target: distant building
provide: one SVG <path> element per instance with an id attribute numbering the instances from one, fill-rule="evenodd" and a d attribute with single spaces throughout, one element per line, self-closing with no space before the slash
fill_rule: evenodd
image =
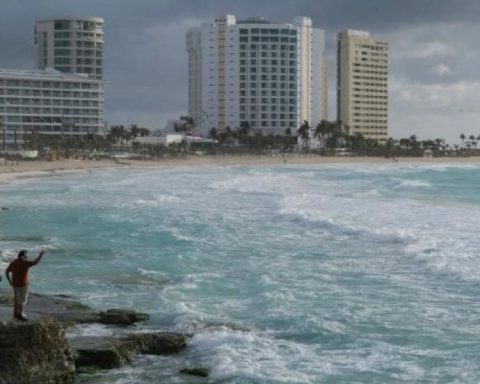
<path id="1" fill-rule="evenodd" d="M 104 46 L 103 19 L 95 17 L 81 18 L 67 18 L 42 19 L 36 20 L 34 41 L 36 48 L 36 63 L 38 69 L 54 68 L 62 72 L 76 74 L 86 74 L 90 77 L 97 79 L 103 79 L 103 54 Z"/>
<path id="2" fill-rule="evenodd" d="M 289 128 L 293 134 L 305 119 L 313 126 L 327 117 L 327 98 L 326 63 L 324 58 L 325 34 L 321 29 L 313 28 L 311 19 L 307 17 L 297 17 L 290 23 L 272 22 L 256 17 L 239 20 L 233 15 L 218 16 L 215 21 L 189 30 L 187 36 L 189 95 L 189 115 L 204 134 L 214 127 L 220 132 L 228 128 L 248 127 L 253 130 L 283 134 Z"/>
<path id="3" fill-rule="evenodd" d="M 348 126 L 350 135 L 359 133 L 366 137 L 383 141 L 388 138 L 388 43 L 375 39 L 367 32 L 361 31 L 348 30 L 338 34 L 337 79 L 337 117 L 344 125 Z"/>
<path id="4" fill-rule="evenodd" d="M 0 69 L 0 149 L 21 149 L 26 141 L 32 142 L 26 138 L 39 134 L 71 136 L 100 132 L 104 126 L 103 116 L 104 112 L 103 85 L 102 81 L 90 78 L 85 75 L 75 75 L 62 73 L 53 69 L 45 70 L 14 70 Z"/>

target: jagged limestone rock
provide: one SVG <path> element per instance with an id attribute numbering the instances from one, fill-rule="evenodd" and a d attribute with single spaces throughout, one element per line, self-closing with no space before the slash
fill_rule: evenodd
<path id="1" fill-rule="evenodd" d="M 203 377 L 208 377 L 209 373 L 208 369 L 204 368 L 184 368 L 186 369 L 182 369 L 178 372 L 194 376 Z"/>
<path id="2" fill-rule="evenodd" d="M 145 321 L 149 319 L 149 315 L 144 313 L 140 313 L 132 310 L 126 309 L 109 309 L 105 312 L 101 312 L 99 322 L 103 324 L 116 325 L 128 326 L 141 321 Z"/>
<path id="3" fill-rule="evenodd" d="M 69 384 L 75 382 L 75 367 L 74 363 L 75 357 L 74 353 L 69 346 L 66 340 L 64 331 L 61 325 L 53 319 L 47 319 L 23 323 L 11 322 L 5 324 L 0 324 L 0 384 Z"/>
<path id="4" fill-rule="evenodd" d="M 109 369 L 123 366 L 131 361 L 137 354 L 168 354 L 180 352 L 186 347 L 186 341 L 184 336 L 180 334 L 158 332 L 160 333 L 136 333 L 122 338 L 108 337 L 81 337 L 71 340 L 71 345 L 77 352 L 77 356 L 76 363 L 77 367 L 94 366 L 104 369 Z"/>

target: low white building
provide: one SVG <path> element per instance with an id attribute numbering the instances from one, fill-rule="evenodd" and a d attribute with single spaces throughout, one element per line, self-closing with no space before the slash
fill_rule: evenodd
<path id="1" fill-rule="evenodd" d="M 158 145 L 163 145 L 168 146 L 171 144 L 179 144 L 183 142 L 190 146 L 192 143 L 205 144 L 213 144 L 217 142 L 213 139 L 205 138 L 203 136 L 178 133 L 168 133 L 161 136 L 153 136 L 137 137 L 134 141 L 141 144 Z"/>
<path id="2" fill-rule="evenodd" d="M 103 82 L 83 75 L 66 74 L 53 69 L 41 70 L 16 70 L 0 69 L 0 149 L 16 149 L 23 148 L 25 142 L 31 142 L 35 140 L 27 140 L 27 135 L 61 135 L 65 136 L 94 134 L 104 130 L 104 97 Z"/>
<path id="3" fill-rule="evenodd" d="M 167 146 L 176 143 L 180 143 L 185 140 L 185 136 L 180 133 L 168 133 L 161 136 L 151 136 L 137 137 L 134 141 L 141 144 L 156 145 L 163 145 Z"/>

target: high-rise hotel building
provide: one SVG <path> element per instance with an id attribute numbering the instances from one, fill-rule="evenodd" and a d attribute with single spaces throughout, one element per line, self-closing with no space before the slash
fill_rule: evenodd
<path id="1" fill-rule="evenodd" d="M 29 149 L 33 149 L 31 137 L 38 134 L 64 136 L 74 136 L 99 133 L 104 128 L 103 109 L 103 82 L 84 75 L 65 74 L 51 68 L 46 70 L 14 70 L 0 69 L 0 149 L 26 149 L 24 144 L 29 143 Z"/>
<path id="2" fill-rule="evenodd" d="M 31 137 L 38 135 L 74 136 L 100 133 L 104 127 L 103 43 L 103 18 L 64 18 L 36 20 L 34 41 L 35 45 L 37 70 L 0 69 L 0 149 L 31 149 L 32 145 Z"/>
<path id="3" fill-rule="evenodd" d="M 204 133 L 213 128 L 223 131 L 228 127 L 233 129 L 246 125 L 253 129 L 282 134 L 288 129 L 293 133 L 305 119 L 312 125 L 327 117 L 327 98 L 326 65 L 324 57 L 325 37 L 324 31 L 312 27 L 311 19 L 307 17 L 297 17 L 290 23 L 274 23 L 258 17 L 239 20 L 233 15 L 223 15 L 212 22 L 190 29 L 187 34 L 187 48 L 189 60 L 189 114 Z"/>
<path id="4" fill-rule="evenodd" d="M 35 30 L 34 42 L 36 46 L 36 60 L 38 69 L 54 68 L 64 73 L 81 74 L 87 74 L 90 78 L 103 79 L 103 53 L 104 47 L 103 18 L 90 17 L 88 18 L 68 18 L 40 19 L 36 21 Z"/>
<path id="5" fill-rule="evenodd" d="M 347 126 L 350 134 L 361 133 L 364 137 L 383 141 L 388 138 L 388 43 L 374 38 L 367 32 L 363 31 L 348 30 L 338 34 L 337 79 L 337 119 Z"/>

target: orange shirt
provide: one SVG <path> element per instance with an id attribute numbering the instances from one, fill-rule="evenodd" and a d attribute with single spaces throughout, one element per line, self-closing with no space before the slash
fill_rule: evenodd
<path id="1" fill-rule="evenodd" d="M 24 261 L 17 259 L 10 263 L 6 271 L 7 275 L 10 271 L 12 274 L 12 285 L 15 287 L 24 287 L 29 284 L 28 273 L 29 268 L 36 264 L 32 261 Z"/>

